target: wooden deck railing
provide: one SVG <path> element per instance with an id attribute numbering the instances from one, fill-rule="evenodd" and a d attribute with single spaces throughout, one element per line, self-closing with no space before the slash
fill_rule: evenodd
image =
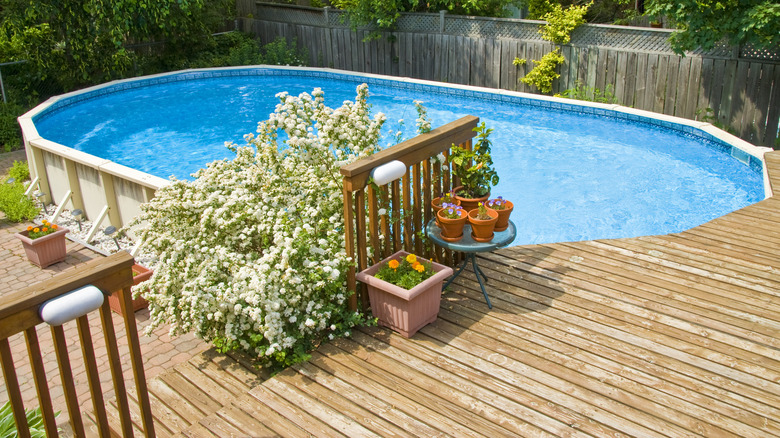
<path id="1" fill-rule="evenodd" d="M 350 307 L 356 310 L 359 301 L 364 310 L 368 307 L 367 295 L 357 290 L 355 273 L 401 249 L 429 258 L 449 264 L 453 263 L 452 253 L 439 251 L 427 244 L 423 234 L 425 225 L 434 216 L 430 200 L 453 187 L 452 175 L 449 167 L 434 159 L 441 154 L 448 158 L 452 144 L 470 148 L 475 134 L 472 129 L 477 126 L 479 119 L 473 116 L 467 116 L 379 152 L 367 158 L 340 168 L 344 181 L 344 204 L 346 251 L 348 256 L 357 261 L 357 269 L 351 268 L 347 274 L 347 285 L 350 291 L 357 291 L 351 298 Z M 372 185 L 367 186 L 372 169 L 395 160 L 403 162 L 407 167 L 407 173 L 400 179 L 376 188 Z M 380 215 L 379 210 L 384 208 L 388 214 Z M 369 247 L 373 251 L 369 261 Z"/>
<path id="2" fill-rule="evenodd" d="M 147 436 L 155 436 L 135 319 L 132 311 L 131 296 L 133 258 L 123 251 L 106 258 L 96 259 L 35 285 L 5 296 L 4 302 L 0 307 L 0 355 L 6 387 L 12 406 L 20 437 L 29 437 L 30 433 L 26 422 L 22 397 L 8 338 L 18 333 L 24 332 L 39 403 L 43 416 L 47 436 L 52 437 L 58 436 L 53 407 L 45 373 L 36 327 L 44 323 L 39 314 L 39 308 L 46 301 L 87 285 L 94 285 L 106 294 L 115 291 L 119 294 L 139 405 L 141 409 L 142 428 Z M 126 436 L 133 436 L 133 432 L 125 384 L 111 312 L 107 298 L 99 310 L 119 412 L 122 430 L 113 432 Z M 87 315 L 77 317 L 77 327 L 99 434 L 104 437 L 110 435 L 106 411 Z M 64 329 L 60 326 L 50 326 L 70 420 L 74 435 L 81 437 L 86 435 L 78 403 Z"/>

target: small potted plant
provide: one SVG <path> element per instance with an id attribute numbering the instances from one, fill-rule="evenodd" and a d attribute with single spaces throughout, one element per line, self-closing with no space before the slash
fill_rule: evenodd
<path id="1" fill-rule="evenodd" d="M 136 263 L 132 266 L 133 278 L 133 287 L 149 279 L 153 273 L 152 270 Z M 118 291 L 115 291 L 108 296 L 109 306 L 115 313 L 122 314 L 120 300 Z M 136 298 L 132 299 L 132 311 L 134 312 L 147 307 L 149 303 L 141 295 Z"/>
<path id="2" fill-rule="evenodd" d="M 477 207 L 478 203 L 486 201 L 489 197 L 491 187 L 499 183 L 498 173 L 493 169 L 493 163 L 490 153 L 491 143 L 489 136 L 493 129 L 488 129 L 483 122 L 473 129 L 477 134 L 476 140 L 471 150 L 457 146 L 453 146 L 450 156 L 453 172 L 462 184 L 453 190 L 462 207 L 468 211 Z"/>
<path id="3" fill-rule="evenodd" d="M 51 223 L 44 219 L 41 225 L 33 226 L 28 226 L 26 230 L 14 235 L 21 240 L 27 256 L 30 262 L 42 268 L 44 268 L 64 260 L 67 252 L 65 238 L 69 230 L 63 227 L 59 227 L 55 224 Z"/>
<path id="4" fill-rule="evenodd" d="M 463 236 L 463 228 L 467 219 L 467 213 L 460 207 L 454 204 L 445 204 L 441 210 L 437 214 L 438 224 L 441 229 L 441 238 L 446 241 L 451 242 L 459 241 Z"/>
<path id="5" fill-rule="evenodd" d="M 510 215 L 513 210 L 513 202 L 506 200 L 499 196 L 498 198 L 492 199 L 487 202 L 487 208 L 494 210 L 498 213 L 498 218 L 494 230 L 499 232 L 507 229 Z"/>
<path id="6" fill-rule="evenodd" d="M 460 206 L 460 201 L 456 200 L 453 191 L 448 192 L 444 193 L 439 197 L 434 198 L 431 202 L 432 207 L 434 211 L 434 216 L 436 216 L 436 221 L 437 225 L 439 224 L 438 217 L 438 212 L 442 209 L 444 205 L 452 204 Z"/>
<path id="7" fill-rule="evenodd" d="M 478 242 L 487 242 L 493 239 L 495 225 L 498 218 L 498 213 L 494 210 L 488 209 L 484 204 L 480 202 L 477 208 L 469 212 L 468 219 L 472 229 L 472 238 Z"/>
<path id="8" fill-rule="evenodd" d="M 377 318 L 379 324 L 391 328 L 407 338 L 411 336 L 424 326 L 436 320 L 440 306 L 442 287 L 444 280 L 453 274 L 452 268 L 432 262 L 404 251 L 400 251 L 356 275 L 357 279 L 367 285 L 373 316 Z"/>

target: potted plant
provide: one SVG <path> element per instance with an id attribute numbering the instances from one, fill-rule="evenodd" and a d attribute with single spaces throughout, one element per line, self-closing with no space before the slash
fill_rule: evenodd
<path id="1" fill-rule="evenodd" d="M 506 200 L 499 196 L 498 198 L 489 200 L 486 205 L 488 209 L 495 210 L 498 214 L 498 219 L 495 225 L 494 231 L 503 231 L 507 229 L 510 215 L 513 210 L 513 202 Z"/>
<path id="2" fill-rule="evenodd" d="M 420 328 L 436 320 L 440 305 L 443 281 L 454 273 L 449 267 L 426 260 L 404 251 L 399 251 L 356 275 L 357 279 L 367 285 L 373 316 L 377 318 L 380 325 L 388 327 L 408 338 L 415 334 Z"/>
<path id="3" fill-rule="evenodd" d="M 499 183 L 498 173 L 493 169 L 493 164 L 490 152 L 491 143 L 489 136 L 493 129 L 488 129 L 483 122 L 472 130 L 478 133 L 472 150 L 453 145 L 450 157 L 453 172 L 459 180 L 461 185 L 453 189 L 462 207 L 468 211 L 477 207 L 478 203 L 486 201 L 489 197 L 491 187 Z"/>
<path id="4" fill-rule="evenodd" d="M 63 227 L 59 227 L 55 224 L 51 223 L 44 219 L 41 225 L 35 226 L 28 226 L 26 230 L 14 235 L 21 240 L 27 256 L 30 262 L 42 268 L 44 268 L 64 260 L 67 252 L 65 238 L 69 230 Z"/>
<path id="5" fill-rule="evenodd" d="M 487 242 L 493 239 L 495 225 L 498 218 L 498 213 L 494 210 L 488 209 L 484 204 L 480 202 L 477 208 L 469 212 L 468 219 L 472 229 L 472 238 L 478 242 Z"/>
<path id="6" fill-rule="evenodd" d="M 463 235 L 463 228 L 467 219 L 467 213 L 460 207 L 454 204 L 445 204 L 443 208 L 437 212 L 438 224 L 441 229 L 441 238 L 446 241 L 451 242 L 459 241 Z"/>
<path id="7" fill-rule="evenodd" d="M 455 205 L 460 206 L 460 201 L 456 199 L 454 193 L 450 191 L 443 194 L 439 197 L 434 198 L 431 202 L 431 205 L 434 211 L 434 215 L 436 218 L 436 222 L 439 226 L 438 216 L 438 212 L 442 209 L 444 205 L 451 204 Z"/>
<path id="8" fill-rule="evenodd" d="M 136 263 L 132 266 L 133 276 L 133 287 L 150 278 L 153 273 L 152 270 Z M 120 300 L 118 291 L 115 291 L 108 296 L 109 306 L 115 313 L 122 314 Z M 147 307 L 148 303 L 141 295 L 136 298 L 132 299 L 133 312 L 134 312 Z"/>

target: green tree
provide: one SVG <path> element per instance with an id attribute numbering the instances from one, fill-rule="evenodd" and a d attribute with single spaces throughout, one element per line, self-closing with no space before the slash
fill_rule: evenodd
<path id="1" fill-rule="evenodd" d="M 347 11 L 351 26 L 355 29 L 361 26 L 375 26 L 382 30 L 392 29 L 402 12 L 437 12 L 443 10 L 456 15 L 468 15 L 501 17 L 507 15 L 506 7 L 510 5 L 519 5 L 522 0 L 432 0 L 427 2 L 418 0 L 331 0 L 332 6 Z"/>
<path id="2" fill-rule="evenodd" d="M 114 0 L 109 2 L 101 0 L 0 0 L 0 62 L 25 59 L 32 63 L 43 77 L 56 77 L 64 89 L 71 89 L 81 85 L 124 76 L 133 63 L 134 54 L 126 48 L 127 44 L 166 39 L 175 47 L 181 47 L 181 40 L 193 45 L 210 34 L 210 29 L 216 22 L 213 12 L 227 4 L 226 0 Z"/>
<path id="3" fill-rule="evenodd" d="M 780 2 L 768 0 L 727 0 L 723 1 L 709 0 L 651 0 L 646 11 L 648 15 L 667 17 L 675 21 L 678 30 L 671 36 L 670 41 L 674 50 L 679 53 L 700 47 L 705 50 L 711 49 L 718 43 L 725 40 L 732 45 L 750 43 L 759 48 L 775 47 L 780 44 Z"/>

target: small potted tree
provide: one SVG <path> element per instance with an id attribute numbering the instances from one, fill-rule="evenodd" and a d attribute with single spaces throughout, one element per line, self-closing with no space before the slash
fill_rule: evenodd
<path id="1" fill-rule="evenodd" d="M 499 183 L 498 173 L 493 169 L 493 163 L 490 153 L 491 143 L 489 136 L 493 130 L 486 127 L 485 123 L 483 122 L 472 130 L 477 133 L 476 140 L 471 150 L 457 146 L 453 146 L 450 156 L 453 172 L 460 182 L 460 186 L 454 188 L 455 198 L 460 201 L 460 205 L 467 211 L 475 209 L 480 202 L 484 202 L 489 198 L 491 187 Z"/>

